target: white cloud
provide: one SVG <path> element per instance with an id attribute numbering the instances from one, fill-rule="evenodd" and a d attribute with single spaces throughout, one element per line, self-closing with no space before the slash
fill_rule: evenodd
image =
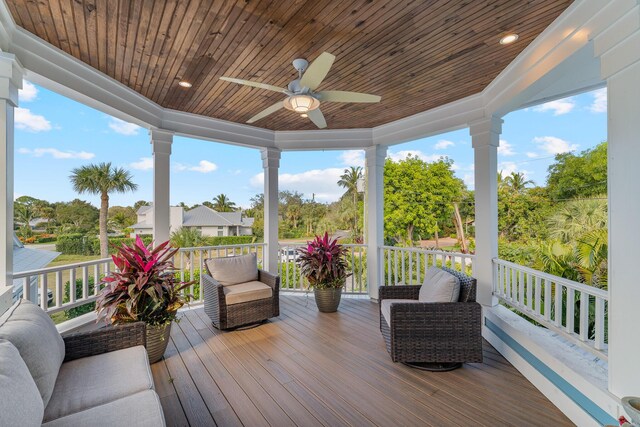
<path id="1" fill-rule="evenodd" d="M 150 157 L 142 157 L 136 162 L 130 163 L 129 165 L 132 169 L 141 170 L 149 170 L 153 169 L 153 159 Z"/>
<path id="2" fill-rule="evenodd" d="M 606 87 L 601 89 L 597 90 L 592 93 L 594 99 L 592 103 L 589 108 L 590 111 L 594 113 L 607 113 L 607 91 Z"/>
<path id="3" fill-rule="evenodd" d="M 342 153 L 339 157 L 339 159 L 344 165 L 358 167 L 356 166 L 365 167 L 365 154 L 363 150 L 350 150 Z"/>
<path id="4" fill-rule="evenodd" d="M 210 162 L 206 160 L 201 160 L 198 164 L 197 166 L 193 166 L 188 169 L 188 170 L 202 173 L 209 173 L 214 171 L 219 167 L 214 163 Z"/>
<path id="5" fill-rule="evenodd" d="M 328 168 L 311 170 L 295 174 L 289 174 L 285 173 L 279 175 L 279 188 L 283 190 L 298 191 L 304 194 L 308 198 L 312 198 L 315 194 L 315 200 L 322 202 L 332 202 L 338 200 L 345 190 L 344 188 L 338 186 L 337 182 L 345 170 L 341 168 Z M 249 180 L 252 187 L 262 189 L 264 184 L 264 177 L 263 173 L 258 173 Z"/>
<path id="6" fill-rule="evenodd" d="M 36 86 L 29 82 L 23 79 L 23 88 L 19 92 L 19 102 L 29 102 L 35 100 L 37 96 L 37 90 Z"/>
<path id="7" fill-rule="evenodd" d="M 14 121 L 16 128 L 36 133 L 39 132 L 48 131 L 52 129 L 51 123 L 43 116 L 34 114 L 28 109 L 24 108 L 15 108 Z"/>
<path id="8" fill-rule="evenodd" d="M 18 149 L 18 153 L 23 154 L 28 154 L 34 157 L 42 157 L 46 154 L 51 155 L 55 159 L 79 159 L 88 160 L 94 158 L 96 154 L 92 153 L 83 151 L 79 152 L 73 151 L 63 151 L 53 148 L 37 148 L 33 149 L 23 148 Z"/>
<path id="9" fill-rule="evenodd" d="M 512 156 L 516 154 L 513 150 L 513 146 L 507 141 L 503 139 L 500 139 L 499 144 L 497 151 L 499 155 L 506 156 Z"/>
<path id="10" fill-rule="evenodd" d="M 503 162 L 498 165 L 498 171 L 501 172 L 503 177 L 505 177 L 514 173 L 521 173 L 524 175 L 525 179 L 529 179 L 532 172 L 523 169 L 519 169 L 516 163 L 512 162 Z"/>
<path id="11" fill-rule="evenodd" d="M 546 152 L 552 155 L 560 154 L 568 152 L 574 151 L 578 148 L 578 144 L 572 144 L 560 138 L 551 136 L 546 136 L 542 137 L 537 137 L 533 138 L 533 142 L 540 144 L 540 147 Z"/>
<path id="12" fill-rule="evenodd" d="M 128 136 L 137 135 L 140 128 L 138 125 L 124 121 L 114 117 L 110 117 L 108 125 L 110 129 L 117 133 Z"/>
<path id="13" fill-rule="evenodd" d="M 451 147 L 455 145 L 456 144 L 452 141 L 442 139 L 444 140 L 440 140 L 434 145 L 434 149 L 439 150 L 443 150 L 449 147 Z"/>
<path id="14" fill-rule="evenodd" d="M 537 153 L 533 152 L 527 152 L 526 155 L 529 158 L 536 158 L 540 156 Z"/>
<path id="15" fill-rule="evenodd" d="M 473 173 L 469 173 L 471 174 L 466 174 L 463 176 L 463 180 L 466 185 L 469 189 L 473 189 L 474 188 L 475 180 L 475 174 Z"/>
<path id="16" fill-rule="evenodd" d="M 410 155 L 418 158 L 426 162 L 434 162 L 439 160 L 446 156 L 439 154 L 426 154 L 421 151 L 417 150 L 403 150 L 393 153 L 389 152 L 387 157 L 396 162 L 406 159 Z"/>
<path id="17" fill-rule="evenodd" d="M 569 113 L 574 109 L 575 105 L 575 101 L 571 98 L 566 98 L 564 99 L 556 100 L 548 102 L 533 108 L 533 111 L 539 112 L 543 112 L 552 111 L 554 116 L 557 116 Z"/>

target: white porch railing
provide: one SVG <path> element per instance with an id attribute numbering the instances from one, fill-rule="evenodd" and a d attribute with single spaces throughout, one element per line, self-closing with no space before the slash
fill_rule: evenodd
<path id="1" fill-rule="evenodd" d="M 189 289 L 189 293 L 194 297 L 194 301 L 203 301 L 203 285 L 201 272 L 205 271 L 204 259 L 212 258 L 225 257 L 257 253 L 258 267 L 261 268 L 263 264 L 265 243 L 252 243 L 250 244 L 244 244 L 217 246 L 196 247 L 180 248 L 174 259 L 174 264 L 176 268 L 180 269 L 180 281 L 187 281 L 196 280 L 196 282 Z"/>
<path id="2" fill-rule="evenodd" d="M 286 291 L 299 292 L 306 292 L 308 289 L 308 283 L 301 273 L 300 269 L 296 263 L 297 257 L 297 249 L 307 245 L 302 244 L 279 244 L 278 263 L 278 270 L 281 281 L 281 289 Z M 343 293 L 351 294 L 367 294 L 368 290 L 367 285 L 366 271 L 367 253 L 366 245 L 360 244 L 342 244 L 348 249 L 347 258 L 348 267 L 350 275 L 347 279 Z"/>
<path id="3" fill-rule="evenodd" d="M 38 303 L 42 309 L 51 314 L 93 302 L 100 291 L 99 280 L 115 268 L 111 258 L 96 260 L 40 269 L 14 273 L 13 278 L 22 282 L 22 298 Z"/>
<path id="4" fill-rule="evenodd" d="M 394 285 L 401 283 L 408 285 L 417 285 L 422 283 L 427 270 L 432 266 L 444 266 L 473 276 L 473 265 L 474 255 L 455 252 L 451 252 L 411 247 L 381 246 L 380 251 L 382 282 L 386 285 Z"/>
<path id="5" fill-rule="evenodd" d="M 494 294 L 500 301 L 547 328 L 561 334 L 606 360 L 607 354 L 607 331 L 609 295 L 607 291 L 556 276 L 500 259 L 494 259 Z"/>

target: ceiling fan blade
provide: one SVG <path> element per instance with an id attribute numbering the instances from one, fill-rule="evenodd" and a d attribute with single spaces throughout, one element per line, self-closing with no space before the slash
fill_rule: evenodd
<path id="1" fill-rule="evenodd" d="M 327 124 L 325 119 L 324 116 L 319 108 L 315 109 L 307 112 L 308 117 L 318 128 L 322 129 L 327 127 Z"/>
<path id="2" fill-rule="evenodd" d="M 381 96 L 362 93 L 345 91 L 321 91 L 316 94 L 320 96 L 320 100 L 324 102 L 340 102 L 363 103 L 376 103 L 381 101 Z"/>
<path id="3" fill-rule="evenodd" d="M 284 107 L 282 101 L 281 101 L 277 103 L 276 103 L 257 114 L 249 119 L 246 123 L 253 123 L 279 110 Z"/>
<path id="4" fill-rule="evenodd" d="M 303 75 L 300 81 L 300 86 L 310 88 L 308 89 L 314 90 L 319 86 L 326 76 L 330 69 L 335 59 L 335 56 L 327 52 L 323 52 L 311 63 Z"/>
<path id="5" fill-rule="evenodd" d="M 247 80 L 232 78 L 223 76 L 218 79 L 225 81 L 239 84 L 259 88 L 283 93 L 287 90 L 278 86 L 261 83 Z"/>

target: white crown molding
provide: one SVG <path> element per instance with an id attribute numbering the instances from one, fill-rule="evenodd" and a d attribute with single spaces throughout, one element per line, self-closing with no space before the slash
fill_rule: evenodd
<path id="1" fill-rule="evenodd" d="M 393 145 L 466 127 L 471 123 L 484 117 L 501 116 L 518 108 L 600 87 L 604 84 L 599 58 L 595 54 L 592 40 L 602 33 L 595 51 L 613 44 L 618 48 L 606 52 L 617 61 L 612 67 L 630 62 L 629 49 L 639 36 L 615 34 L 614 25 L 629 28 L 635 23 L 632 9 L 638 8 L 638 0 L 612 0 L 604 5 L 598 0 L 577 0 L 546 29 L 480 93 L 418 114 L 370 129 L 349 129 L 306 131 L 273 131 L 257 127 L 166 109 L 120 83 L 15 25 L 4 0 L 0 0 L 0 48 L 15 53 L 27 71 L 26 77 L 36 83 L 111 115 L 147 128 L 165 129 L 184 136 L 257 148 L 274 147 L 286 150 L 359 149 L 377 144 Z"/>

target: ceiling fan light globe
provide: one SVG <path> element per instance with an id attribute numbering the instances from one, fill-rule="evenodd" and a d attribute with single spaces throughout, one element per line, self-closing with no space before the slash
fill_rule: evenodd
<path id="1" fill-rule="evenodd" d="M 306 113 L 309 111 L 317 109 L 320 105 L 320 102 L 315 98 L 311 96 L 307 95 L 293 95 L 284 100 L 284 107 L 289 110 L 299 113 Z"/>

